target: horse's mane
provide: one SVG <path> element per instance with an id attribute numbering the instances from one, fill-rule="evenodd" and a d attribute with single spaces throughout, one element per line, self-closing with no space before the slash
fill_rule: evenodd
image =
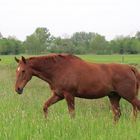
<path id="1" fill-rule="evenodd" d="M 49 63 L 47 62 L 54 63 L 61 61 L 67 61 L 73 59 L 77 59 L 82 60 L 80 58 L 71 54 L 50 54 L 46 56 L 39 56 L 31 57 L 26 59 L 27 61 L 27 62 L 31 63 L 35 62 L 33 63 L 44 63 L 45 65 L 46 62 Z"/>

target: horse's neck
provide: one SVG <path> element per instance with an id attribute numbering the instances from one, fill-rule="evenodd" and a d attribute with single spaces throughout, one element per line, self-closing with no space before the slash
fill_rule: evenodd
<path id="1" fill-rule="evenodd" d="M 51 83 L 53 77 L 51 76 L 53 76 L 52 73 L 53 69 L 54 71 L 54 66 L 53 65 L 49 65 L 48 67 L 47 63 L 45 64 L 39 64 L 42 62 L 37 61 L 39 62 L 34 61 L 34 63 L 33 61 L 31 65 L 33 76 L 35 76 L 43 80 L 49 82 L 47 83 Z"/>

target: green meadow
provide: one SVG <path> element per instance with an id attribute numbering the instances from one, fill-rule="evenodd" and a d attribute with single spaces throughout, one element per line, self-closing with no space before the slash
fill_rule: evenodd
<path id="1" fill-rule="evenodd" d="M 116 124 L 113 123 L 113 118 L 110 103 L 107 97 L 99 99 L 91 100 L 82 99 L 76 98 L 76 116 L 73 120 L 69 116 L 67 106 L 65 100 L 59 102 L 51 106 L 49 109 L 48 119 L 44 118 L 43 110 L 42 108 L 44 103 L 51 94 L 51 90 L 49 88 L 47 83 L 35 77 L 27 84 L 22 95 L 18 95 L 14 90 L 15 78 L 15 72 L 17 64 L 14 59 L 14 56 L 0 56 L 2 60 L 0 63 L 0 140 L 140 140 L 140 111 L 137 120 L 134 120 L 131 113 L 132 107 L 128 102 L 122 99 L 120 103 L 121 105 L 122 115 L 118 123 Z M 118 63 L 137 64 L 138 69 L 140 66 L 140 55 L 80 55 L 81 58 L 89 62 L 102 63 Z M 30 57 L 26 55 L 25 57 Z M 19 58 L 21 56 L 16 56 Z"/>

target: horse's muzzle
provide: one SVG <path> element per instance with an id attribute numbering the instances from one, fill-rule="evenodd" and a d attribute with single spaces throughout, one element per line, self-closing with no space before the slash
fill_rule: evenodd
<path id="1" fill-rule="evenodd" d="M 18 94 L 22 94 L 23 92 L 23 88 L 17 88 L 16 91 Z"/>

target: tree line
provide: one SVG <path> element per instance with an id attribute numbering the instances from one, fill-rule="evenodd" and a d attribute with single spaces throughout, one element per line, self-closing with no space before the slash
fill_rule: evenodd
<path id="1" fill-rule="evenodd" d="M 30 54 L 44 54 L 49 52 L 56 53 L 61 53 L 82 54 L 136 54 L 140 53 L 140 32 L 138 31 L 133 37 L 129 36 L 120 36 L 113 39 L 114 40 L 107 41 L 104 36 L 97 33 L 92 32 L 86 33 L 88 32 L 78 32 L 74 33 L 71 37 L 64 37 L 66 38 L 59 37 L 55 37 L 51 34 L 47 28 L 39 27 L 34 31 L 31 35 L 27 36 L 25 41 L 21 41 L 11 36 L 4 38 L 0 32 L 0 55 L 17 54 L 23 53 Z"/>

